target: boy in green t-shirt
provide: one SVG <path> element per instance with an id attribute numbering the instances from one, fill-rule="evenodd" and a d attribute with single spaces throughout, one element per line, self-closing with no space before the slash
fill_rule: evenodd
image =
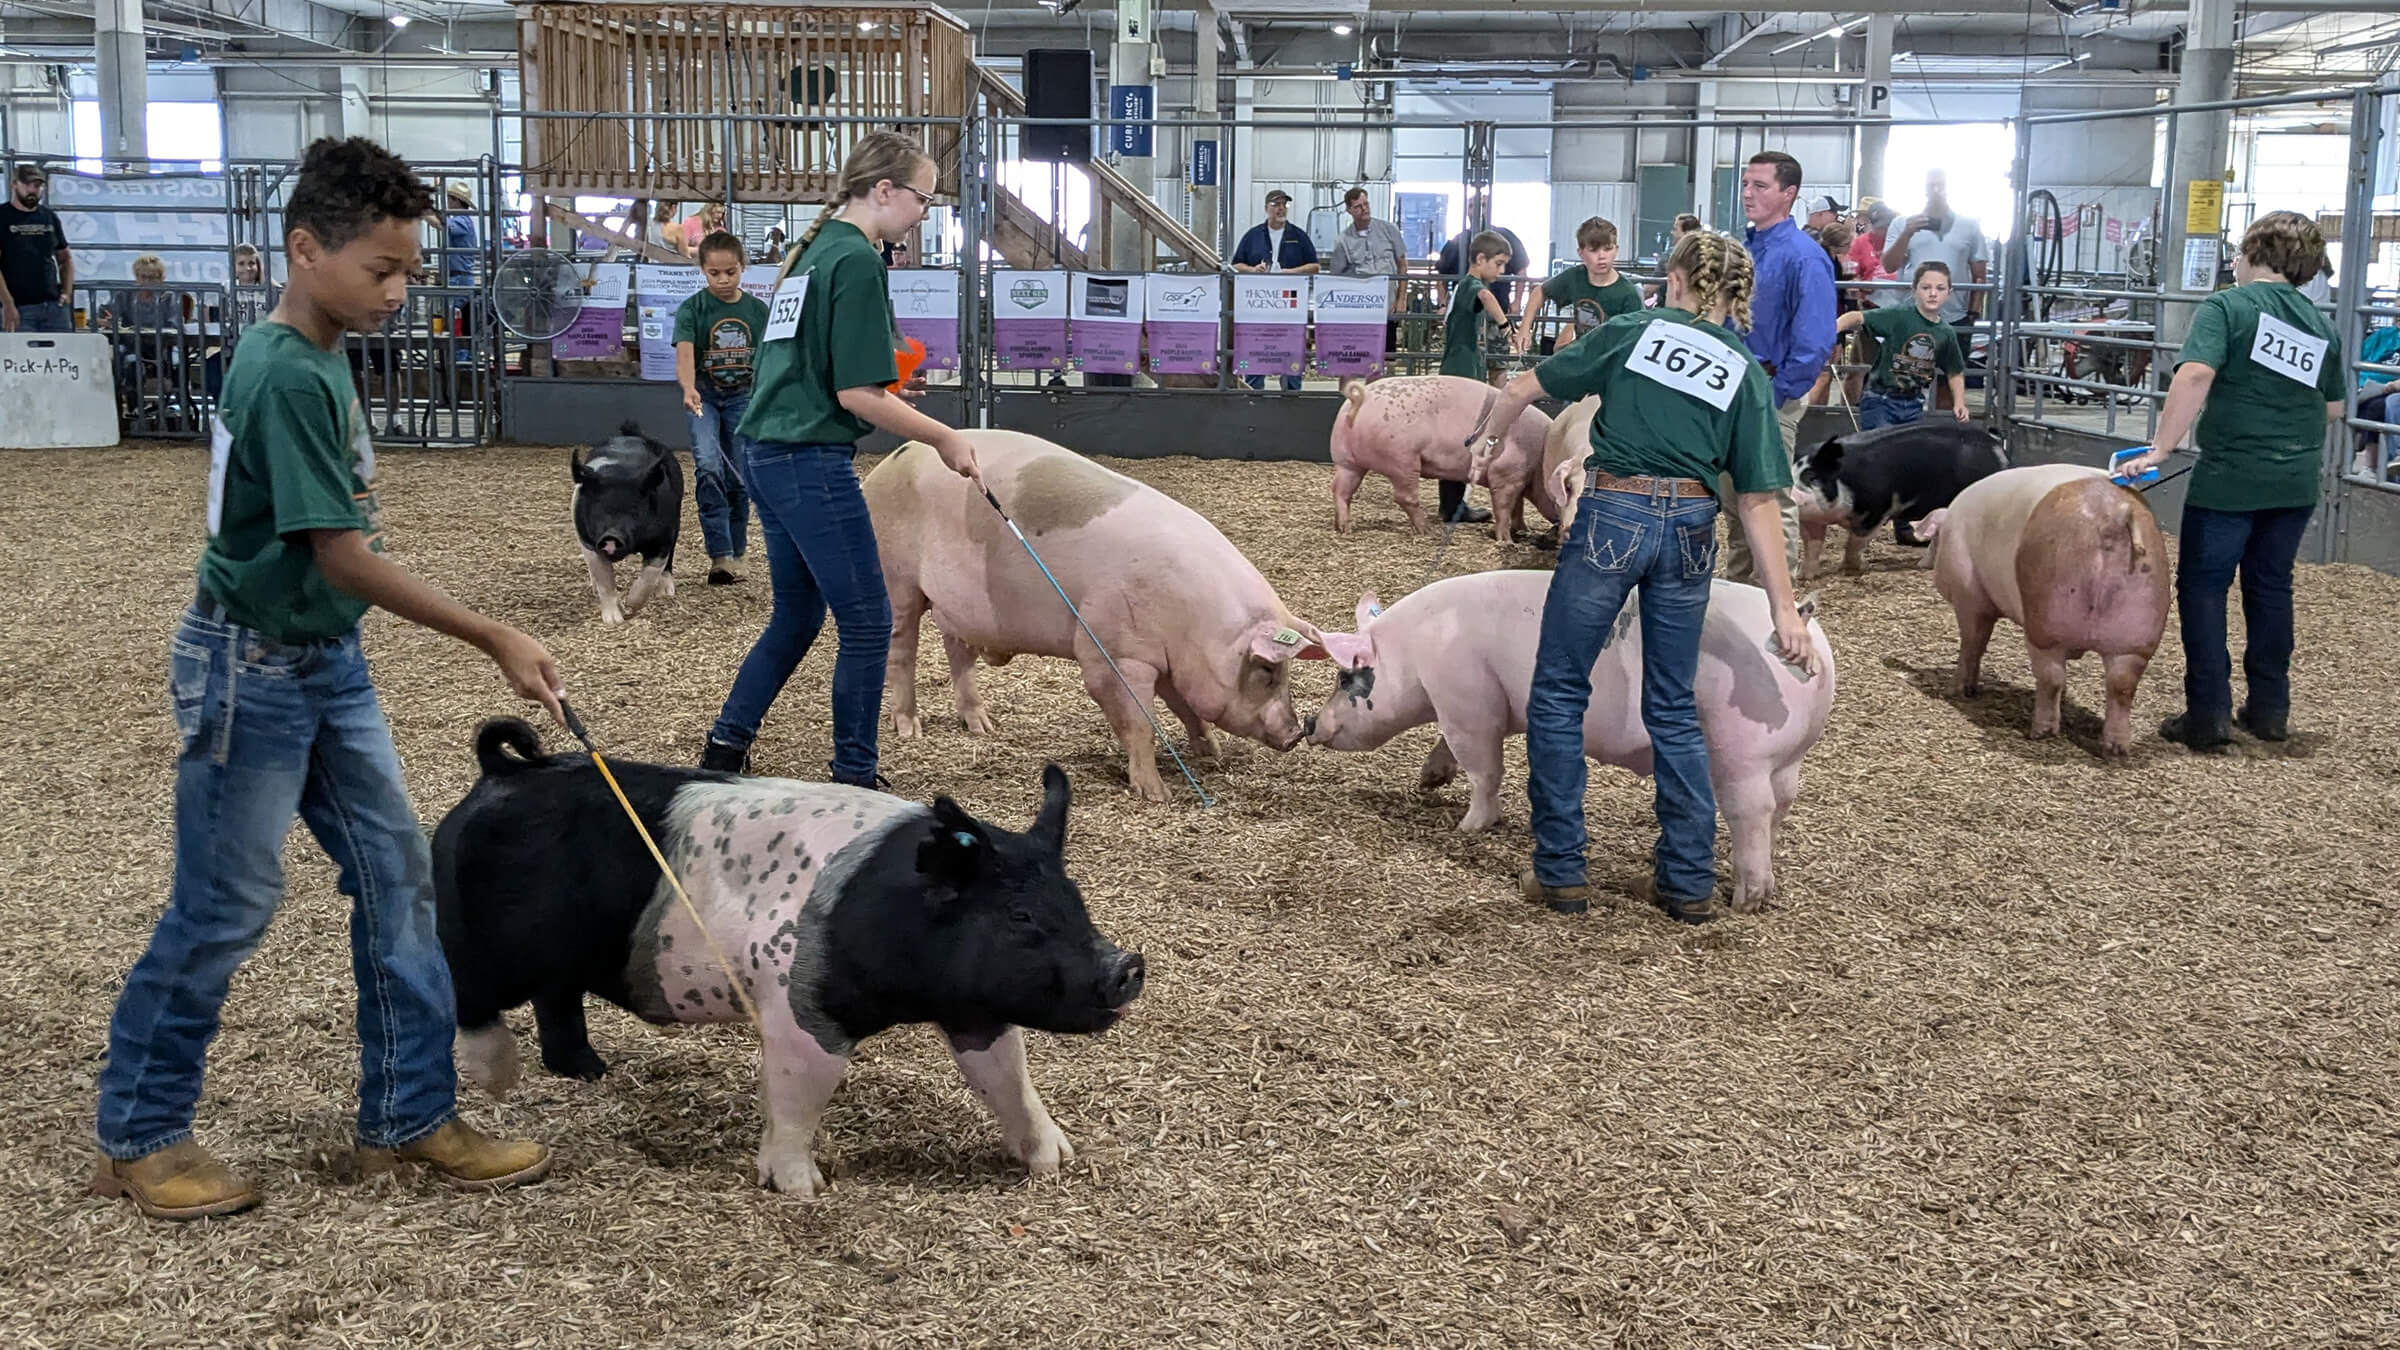
<path id="1" fill-rule="evenodd" d="M 1507 239 L 1493 231 L 1480 232 L 1470 241 L 1468 266 L 1454 292 L 1444 326 L 1444 354 L 1438 373 L 1496 383 L 1497 367 L 1486 363 L 1486 324 L 1505 330 L 1510 321 L 1490 287 L 1504 272 L 1511 252 Z M 1437 479 L 1440 518 L 1451 523 L 1474 523 L 1491 520 L 1488 509 L 1466 505 L 1467 483 Z"/>
<path id="2" fill-rule="evenodd" d="M 1926 394 L 1936 378 L 1947 378 L 1953 414 L 1959 423 L 1971 420 L 1965 397 L 1964 364 L 1956 329 L 1938 317 L 1953 288 L 1948 265 L 1931 260 L 1916 268 L 1912 307 L 1886 307 L 1845 312 L 1836 321 L 1837 334 L 1863 329 L 1878 339 L 1878 354 L 1857 409 L 1861 430 L 1914 423 L 1924 415 Z"/>
<path id="3" fill-rule="evenodd" d="M 1529 320 L 1516 334 L 1515 350 L 1522 355 L 1529 347 L 1532 331 L 1531 316 L 1538 315 L 1544 303 L 1557 303 L 1567 310 L 1570 330 L 1560 340 L 1545 346 L 1545 354 L 1576 340 L 1612 318 L 1644 307 L 1640 288 L 1617 271 L 1618 234 L 1613 222 L 1595 216 L 1580 224 L 1576 234 L 1580 267 L 1566 269 L 1533 288 L 1525 310 Z"/>
<path id="4" fill-rule="evenodd" d="M 178 733 L 174 876 L 167 908 L 117 999 L 98 1085 L 96 1195 L 126 1196 L 153 1218 L 187 1219 L 248 1209 L 259 1193 L 191 1136 L 206 1056 L 233 973 L 261 941 L 282 896 L 282 845 L 297 814 L 339 868 L 339 890 L 349 898 L 362 1065 L 356 1129 L 362 1173 L 422 1163 L 453 1184 L 481 1190 L 539 1179 L 551 1164 L 542 1144 L 490 1138 L 455 1119 L 455 998 L 436 930 L 432 861 L 360 646 L 359 619 L 373 605 L 473 644 L 491 656 L 514 691 L 560 715 L 561 688 L 550 654 L 527 634 L 471 611 L 383 557 L 373 447 L 340 345 L 345 332 L 375 332 L 403 304 L 431 194 L 406 164 L 370 141 L 327 139 L 310 146 L 284 212 L 289 276 L 278 305 L 237 346 L 215 423 L 199 584 L 170 644 L 170 689 Z"/>
<path id="5" fill-rule="evenodd" d="M 745 254 L 738 237 L 720 230 L 702 240 L 697 251 L 707 286 L 678 307 L 673 330 L 677 372 L 691 421 L 695 479 L 694 496 L 710 561 L 709 584 L 735 583 L 747 548 L 749 504 L 742 476 L 749 442 L 737 433 L 750 400 L 755 352 L 768 319 L 765 303 L 741 290 Z"/>

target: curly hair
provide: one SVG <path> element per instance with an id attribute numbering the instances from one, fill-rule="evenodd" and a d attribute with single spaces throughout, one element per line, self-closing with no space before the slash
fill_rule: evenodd
<path id="1" fill-rule="evenodd" d="M 1755 278 L 1753 259 L 1747 249 L 1728 235 L 1703 230 L 1686 236 L 1671 252 L 1666 270 L 1683 274 L 1698 314 L 1707 315 L 1720 301 L 1726 306 L 1729 320 L 1734 328 L 1747 331 L 1752 325 L 1751 303 Z"/>
<path id="2" fill-rule="evenodd" d="M 298 181 L 284 207 L 286 233 L 305 228 L 328 250 L 339 250 L 384 220 L 419 220 L 433 208 L 433 193 L 405 161 L 367 138 L 323 138 L 312 143 L 304 154 Z"/>
<path id="3" fill-rule="evenodd" d="M 2325 269 L 2327 252 L 2321 229 L 2314 221 L 2298 212 L 2283 210 L 2260 216 L 2247 230 L 2241 242 L 2241 255 L 2254 266 L 2279 275 L 2295 285 L 2307 283 Z"/>

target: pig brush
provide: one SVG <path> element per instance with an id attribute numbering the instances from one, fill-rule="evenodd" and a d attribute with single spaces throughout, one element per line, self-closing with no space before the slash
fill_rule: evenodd
<path id="1" fill-rule="evenodd" d="M 559 711 L 567 728 L 583 746 L 661 870 L 663 875 L 707 944 L 728 981 L 730 989 L 763 1040 L 763 1021 L 743 981 L 699 913 L 667 860 L 619 785 L 603 756 L 581 720 L 562 697 L 559 701 Z"/>
<path id="2" fill-rule="evenodd" d="M 1156 735 L 1194 790 L 1204 808 L 1214 805 L 1196 777 L 1177 751 L 1156 717 L 1149 700 L 1141 697 L 1122 674 L 1112 656 L 1030 542 L 991 491 L 978 480 L 977 484 L 983 495 L 1049 581 L 1082 630 L 1092 642 L 1130 698 L 1142 711 Z"/>

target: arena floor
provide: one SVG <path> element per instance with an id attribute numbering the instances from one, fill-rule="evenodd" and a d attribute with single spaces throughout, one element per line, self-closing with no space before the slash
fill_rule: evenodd
<path id="1" fill-rule="evenodd" d="M 12 1106 L 0 1146 L 0 1341 L 10 1345 L 1425 1345 L 2400 1345 L 2400 944 L 2393 856 L 2400 581 L 2358 568 L 2303 568 L 2294 743 L 2199 760 L 2156 739 L 2182 673 L 2172 633 L 2142 686 L 2131 762 L 2098 759 L 2098 663 L 2078 664 L 2064 739 L 2026 741 L 2032 682 L 2019 635 L 2002 626 L 1977 701 L 1947 697 L 1956 632 L 1913 555 L 1879 543 L 1866 577 L 1819 583 L 1841 689 L 1777 860 L 1783 908 L 1694 932 L 1621 898 L 1570 921 L 1527 909 L 1509 881 L 1527 851 L 1520 742 L 1500 829 L 1459 836 L 1464 781 L 1427 798 L 1413 786 L 1431 727 L 1366 756 L 1239 746 L 1206 776 L 1215 806 L 1131 800 L 1116 747 L 1069 664 L 1028 658 L 983 676 L 1002 734 L 884 743 L 894 789 L 919 800 L 942 790 L 1014 827 L 1031 818 L 1045 755 L 1074 778 L 1071 862 L 1105 931 L 1149 954 L 1151 987 L 1126 1025 L 1096 1041 L 1033 1036 L 1034 1079 L 1081 1155 L 1059 1179 L 1029 1184 L 928 1028 L 869 1041 L 819 1135 L 831 1195 L 803 1204 L 756 1188 L 757 1055 L 746 1030 L 656 1031 L 594 1004 L 593 1038 L 616 1068 L 596 1085 L 536 1075 L 505 1105 L 467 1094 L 469 1119 L 550 1141 L 560 1162 L 541 1186 L 474 1198 L 417 1178 L 343 1179 L 356 1064 L 344 903 L 312 842 L 295 834 L 286 911 L 233 989 L 202 1109 L 202 1137 L 267 1188 L 266 1206 L 238 1219 L 171 1228 L 84 1196 L 94 1079 L 113 995 L 164 903 L 169 875 L 172 735 L 161 663 L 201 539 L 205 455 L 190 446 L 0 456 L 0 532 L 14 542 L 0 706 L 0 1069 Z M 769 601 L 763 574 L 735 589 L 697 585 L 627 625 L 602 627 L 568 525 L 564 450 L 386 454 L 384 502 L 397 558 L 552 644 L 577 707 L 619 756 L 690 762 Z M 1214 519 L 1305 618 L 1344 627 L 1363 586 L 1391 600 L 1418 584 L 1432 552 L 1371 489 L 1352 538 L 1332 534 L 1327 466 L 1154 460 L 1119 465 Z M 369 640 L 413 790 L 429 823 L 464 792 L 475 724 L 517 707 L 476 653 L 376 615 Z M 1618 889 L 1646 868 L 1648 783 L 1594 771 L 1595 883 Z M 830 649 L 805 666 L 761 740 L 762 771 L 820 775 Z M 1444 570 L 1548 563 L 1461 530 Z M 929 642 L 920 699 L 949 707 Z M 1309 708 L 1332 684 L 1321 664 L 1300 677 Z"/>

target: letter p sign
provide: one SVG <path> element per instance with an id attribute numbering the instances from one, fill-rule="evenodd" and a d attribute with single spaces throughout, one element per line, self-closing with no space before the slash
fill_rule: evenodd
<path id="1" fill-rule="evenodd" d="M 1888 115 L 1890 103 L 1890 86 L 1886 83 L 1871 83 L 1868 87 L 1865 114 L 1869 116 L 1881 116 Z"/>

